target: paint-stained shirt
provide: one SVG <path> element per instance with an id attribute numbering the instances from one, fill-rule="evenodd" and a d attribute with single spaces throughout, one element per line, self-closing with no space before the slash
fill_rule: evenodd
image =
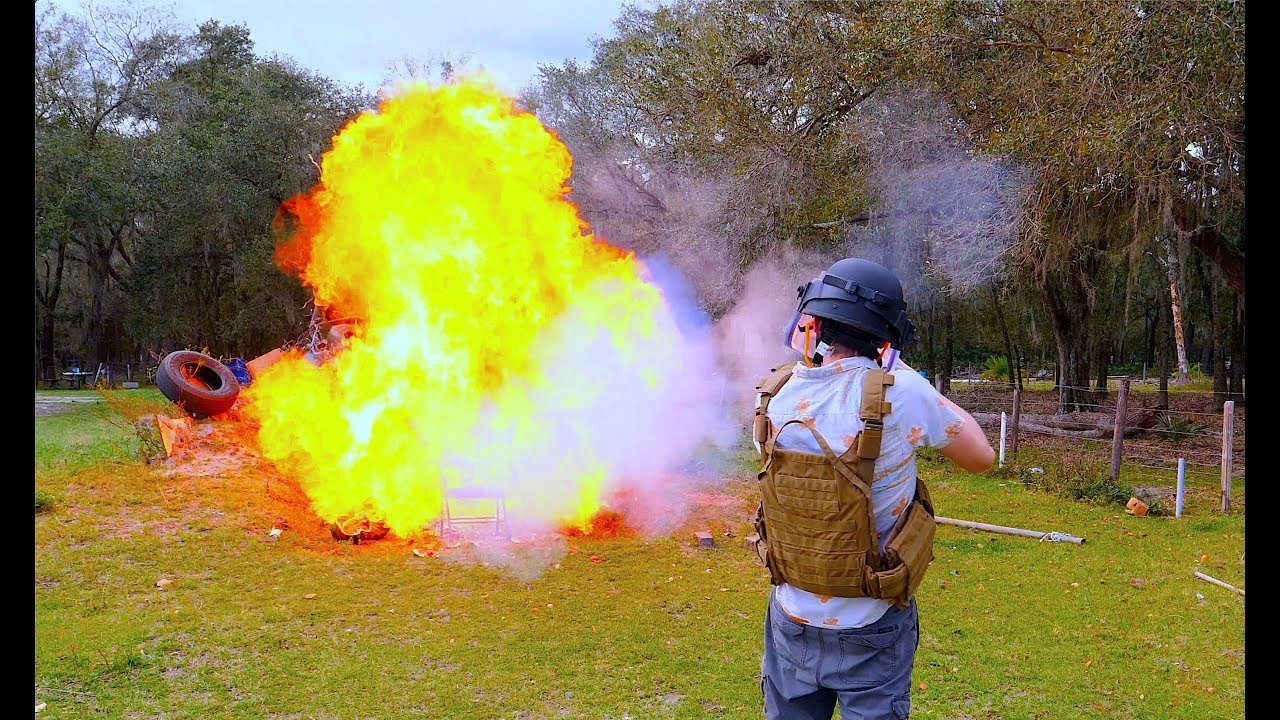
<path id="1" fill-rule="evenodd" d="M 914 499 L 916 470 L 915 451 L 917 447 L 943 448 L 963 427 L 964 421 L 918 372 L 900 362 L 891 370 L 896 383 L 886 388 L 886 399 L 893 407 L 884 418 L 881 453 L 875 464 L 875 477 L 871 486 L 873 509 L 882 552 L 896 520 Z M 791 377 L 769 404 L 768 415 L 773 429 L 793 419 L 809 420 L 837 455 L 847 451 L 864 425 L 859 412 L 864 372 L 878 366 L 873 359 L 851 356 L 814 368 L 798 362 Z M 864 626 L 878 620 L 891 606 L 887 601 L 871 598 L 843 598 L 818 595 L 784 583 L 775 590 L 781 607 L 797 622 L 838 629 Z M 776 448 L 814 453 L 822 452 L 811 432 L 799 423 L 787 426 L 777 438 Z"/>

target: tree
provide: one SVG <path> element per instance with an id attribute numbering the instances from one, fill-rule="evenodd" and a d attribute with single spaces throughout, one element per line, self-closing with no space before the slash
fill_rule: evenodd
<path id="1" fill-rule="evenodd" d="M 44 271 L 37 275 L 37 292 L 44 314 L 44 355 L 52 359 L 52 326 L 67 261 L 81 263 L 87 271 L 91 307 L 88 316 L 86 356 L 90 367 L 107 357 L 108 319 L 114 295 L 125 288 L 121 267 L 132 265 L 130 246 L 136 230 L 134 223 L 141 200 L 135 183 L 145 138 L 129 118 L 133 106 L 144 98 L 176 40 L 163 17 L 146 8 L 130 11 L 93 7 L 85 19 L 55 13 L 50 5 L 39 9 L 36 22 L 35 125 L 37 156 L 46 162 L 37 165 L 36 237 Z M 56 264 L 48 262 L 50 255 L 58 257 Z"/>
<path id="2" fill-rule="evenodd" d="M 285 200 L 319 181 L 317 162 L 340 126 L 372 102 L 361 90 L 348 90 L 281 60 L 256 58 L 247 28 L 209 21 L 201 25 L 188 41 L 189 54 L 174 61 L 151 101 L 139 109 L 139 119 L 155 128 L 146 185 L 149 200 L 135 283 L 138 297 L 166 311 L 146 313 L 141 305 L 134 309 L 136 331 L 149 342 L 171 347 L 211 347 L 223 353 L 259 353 L 293 337 L 307 296 L 299 283 L 272 267 L 272 220 Z"/>

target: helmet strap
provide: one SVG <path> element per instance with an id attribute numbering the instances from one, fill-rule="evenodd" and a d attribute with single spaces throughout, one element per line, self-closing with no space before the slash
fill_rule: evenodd
<path id="1" fill-rule="evenodd" d="M 890 349 L 891 345 L 888 341 L 885 341 L 878 350 L 877 357 L 877 364 L 883 365 L 886 354 Z"/>
<path id="2" fill-rule="evenodd" d="M 811 322 L 805 325 L 805 338 L 804 345 L 803 360 L 808 367 L 814 367 L 821 364 L 822 360 L 822 355 L 816 346 L 812 352 L 810 352 L 811 343 L 815 340 L 815 334 L 813 328 L 814 323 Z"/>

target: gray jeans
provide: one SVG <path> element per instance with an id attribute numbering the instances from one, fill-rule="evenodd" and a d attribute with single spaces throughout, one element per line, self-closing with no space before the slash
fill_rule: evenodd
<path id="1" fill-rule="evenodd" d="M 918 616 L 914 597 L 906 609 L 892 607 L 877 621 L 865 627 L 840 630 L 796 623 L 783 611 L 771 593 L 766 617 L 761 681 L 767 720 L 831 720 L 837 702 L 843 720 L 905 720 L 909 715 L 912 667 L 919 637 Z"/>

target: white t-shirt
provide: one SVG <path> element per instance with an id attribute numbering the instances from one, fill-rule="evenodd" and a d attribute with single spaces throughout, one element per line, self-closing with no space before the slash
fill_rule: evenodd
<path id="1" fill-rule="evenodd" d="M 875 464 L 875 477 L 871 486 L 873 509 L 882 552 L 897 518 L 914 499 L 916 468 L 915 447 L 944 447 L 962 428 L 965 420 L 943 402 L 942 398 L 922 376 L 899 360 L 892 372 L 896 383 L 886 388 L 886 399 L 893 407 L 884 418 L 881 453 Z M 848 449 L 864 425 L 859 412 L 864 371 L 878 366 L 873 359 L 852 356 L 812 368 L 799 361 L 789 379 L 769 404 L 768 415 L 774 429 L 793 419 L 812 419 L 813 426 L 838 456 Z M 871 598 L 843 598 L 817 595 L 785 583 L 775 589 L 780 606 L 797 622 L 836 629 L 865 626 L 879 619 L 892 605 L 887 601 Z M 778 449 L 822 453 L 812 433 L 800 424 L 793 424 L 784 429 L 775 443 Z"/>

